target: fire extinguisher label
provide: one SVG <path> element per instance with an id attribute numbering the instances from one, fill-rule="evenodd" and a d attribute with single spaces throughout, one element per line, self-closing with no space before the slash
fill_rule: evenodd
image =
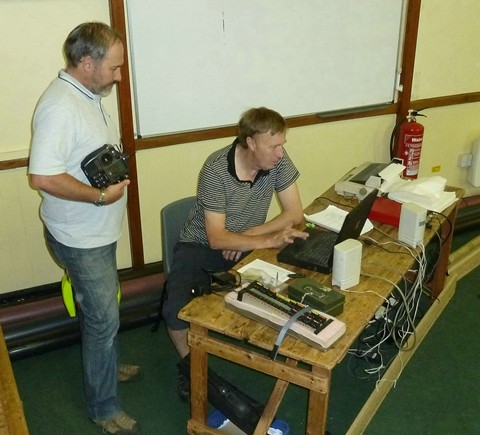
<path id="1" fill-rule="evenodd" d="M 415 176 L 418 174 L 421 151 L 422 144 L 423 140 L 423 134 L 415 135 L 405 134 L 404 139 L 404 164 L 406 167 L 405 176 Z"/>
<path id="2" fill-rule="evenodd" d="M 406 119 L 407 122 L 403 122 L 400 127 L 397 139 L 396 156 L 402 159 L 405 169 L 403 173 L 403 177 L 410 178 L 417 178 L 420 164 L 420 158 L 424 132 L 424 126 L 418 123 L 411 117 L 409 112 L 409 115 Z"/>

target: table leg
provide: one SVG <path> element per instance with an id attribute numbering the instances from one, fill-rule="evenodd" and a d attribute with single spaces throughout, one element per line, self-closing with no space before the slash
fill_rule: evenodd
<path id="1" fill-rule="evenodd" d="M 327 386 L 326 393 L 310 390 L 309 397 L 306 434 L 309 435 L 314 435 L 325 434 L 326 429 L 329 396 L 330 392 L 331 376 L 331 371 L 313 366 L 312 369 L 312 373 L 327 380 Z"/>
<path id="2" fill-rule="evenodd" d="M 432 279 L 428 285 L 431 289 L 431 298 L 438 298 L 438 295 L 442 292 L 448 272 L 449 259 L 453 237 L 454 223 L 455 223 L 458 207 L 458 203 L 447 216 L 448 220 L 442 223 L 439 231 L 443 242 L 441 248 L 439 260 L 433 275 Z"/>
<path id="3" fill-rule="evenodd" d="M 207 386 L 208 380 L 208 357 L 206 352 L 192 345 L 189 338 L 190 350 L 190 368 L 191 390 L 191 419 L 196 422 L 206 424 L 206 417 L 208 406 Z M 198 335 L 207 336 L 209 331 L 205 328 L 191 323 L 190 327 L 190 331 Z"/>

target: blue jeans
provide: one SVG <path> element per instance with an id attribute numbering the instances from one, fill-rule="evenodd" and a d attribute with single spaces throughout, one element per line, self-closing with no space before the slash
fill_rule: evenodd
<path id="1" fill-rule="evenodd" d="M 116 261 L 116 243 L 97 248 L 83 249 L 68 247 L 58 242 L 46 229 L 45 234 L 48 246 L 52 255 L 59 265 L 67 271 L 71 281 L 76 302 L 80 309 L 77 310 L 82 340 L 82 358 L 85 390 L 89 417 L 96 420 L 107 420 L 121 411 L 117 394 L 118 360 L 117 332 L 119 328 L 119 308 L 117 294 L 119 285 Z"/>

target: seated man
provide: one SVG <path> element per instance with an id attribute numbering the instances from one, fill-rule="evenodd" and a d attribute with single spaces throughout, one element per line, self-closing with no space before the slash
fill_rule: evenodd
<path id="1" fill-rule="evenodd" d="M 177 314 L 192 298 L 191 289 L 196 286 L 210 286 L 210 277 L 206 271 L 225 271 L 230 269 L 251 250 L 263 248 L 280 248 L 288 243 L 292 243 L 296 237 L 307 238 L 308 234 L 293 227 L 303 221 L 303 210 L 296 183 L 299 173 L 283 148 L 286 141 L 286 123 L 281 114 L 263 107 L 250 109 L 243 114 L 238 125 L 238 136 L 232 144 L 210 155 L 205 162 L 200 172 L 197 193 L 197 201 L 181 233 L 179 242 L 175 248 L 172 269 L 168 277 L 166 299 L 163 308 L 163 315 L 166 321 L 169 334 L 179 354 L 183 359 L 189 352 L 187 341 L 188 323 L 178 319 Z M 276 192 L 282 209 L 279 215 L 266 223 L 266 218 L 274 192 Z M 179 377 L 179 394 L 184 401 L 189 397 L 188 381 L 180 372 Z"/>

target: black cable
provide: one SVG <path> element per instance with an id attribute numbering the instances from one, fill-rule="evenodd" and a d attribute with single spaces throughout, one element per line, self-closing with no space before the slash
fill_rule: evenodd
<path id="1" fill-rule="evenodd" d="M 437 254 L 436 258 L 435 263 L 432 268 L 431 266 L 428 275 L 426 275 L 424 281 L 425 283 L 429 283 L 432 278 L 435 271 L 439 263 L 441 256 L 442 247 L 443 243 L 441 236 L 437 231 L 433 231 L 436 236 L 438 240 L 439 246 L 439 248 L 436 252 Z M 427 260 L 427 265 L 428 263 L 428 258 Z"/>
<path id="2" fill-rule="evenodd" d="M 449 230 L 447 234 L 443 240 L 442 245 L 447 240 L 448 240 L 453 230 L 453 225 L 449 217 L 442 213 L 438 212 L 433 212 L 433 214 L 437 219 L 439 223 L 440 227 L 442 223 L 440 220 L 437 216 L 434 215 L 439 215 L 441 216 L 448 222 L 449 226 Z"/>

